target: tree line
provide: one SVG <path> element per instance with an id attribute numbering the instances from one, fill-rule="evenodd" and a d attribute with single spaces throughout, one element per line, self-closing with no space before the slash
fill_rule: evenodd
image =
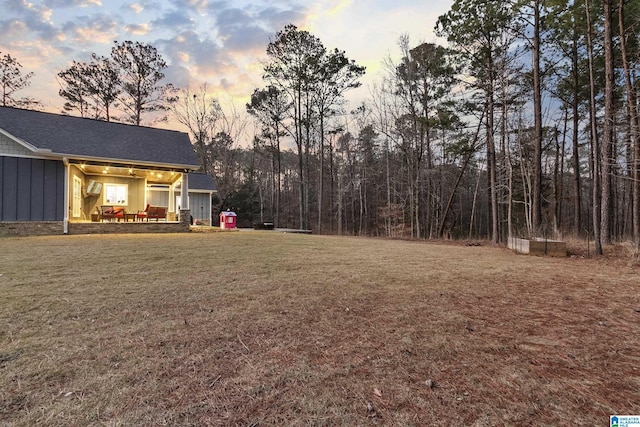
<path id="1" fill-rule="evenodd" d="M 631 240 L 640 244 L 640 146 L 638 108 L 640 59 L 639 28 L 640 4 L 629 0 L 516 0 L 501 2 L 455 0 L 450 11 L 438 18 L 435 30 L 448 44 L 413 43 L 407 35 L 398 40 L 399 60 L 383 59 L 385 73 L 371 89 L 367 100 L 355 108 L 347 106 L 344 95 L 358 87 L 366 70 L 337 49 L 329 50 L 315 35 L 288 24 L 267 45 L 262 87 L 255 89 L 244 110 L 222 108 L 216 98 L 208 95 L 207 86 L 180 90 L 160 84 L 166 64 L 152 46 L 116 41 L 109 59 L 94 55 L 89 63 L 76 63 L 59 73 L 66 110 L 104 120 L 111 120 L 111 106 L 127 113 L 117 119 L 139 124 L 144 112 L 167 110 L 188 128 L 204 172 L 214 176 L 220 190 L 213 203 L 218 209 L 235 208 L 244 224 L 273 220 L 276 226 L 302 228 L 322 233 L 421 238 L 488 238 L 496 244 L 511 236 L 542 237 L 573 236 L 594 239 L 597 254 L 612 241 Z M 249 128 L 245 111 L 255 125 L 250 147 L 238 144 Z"/>
<path id="2" fill-rule="evenodd" d="M 577 236 L 595 240 L 596 253 L 602 253 L 602 245 L 626 239 L 640 242 L 638 94 L 640 3 L 622 0 L 584 1 L 538 0 L 495 2 L 456 0 L 451 9 L 437 20 L 436 33 L 447 40 L 447 46 L 425 43 L 412 44 L 406 35 L 399 40 L 400 61 L 385 59 L 386 74 L 371 91 L 370 99 L 348 113 L 341 101 L 345 92 L 355 87 L 364 69 L 346 61 L 337 69 L 323 65 L 324 74 L 317 75 L 312 66 L 322 62 L 313 48 L 317 40 L 307 33 L 288 26 L 267 46 L 268 61 L 264 74 L 265 87 L 255 91 L 247 108 L 262 126 L 243 174 L 254 196 L 249 212 L 278 219 L 278 223 L 330 233 L 423 238 L 489 238 L 497 244 L 510 236 L 543 237 Z M 294 141 L 297 149 L 282 157 L 281 137 Z M 326 86 L 334 97 L 326 110 L 322 97 Z M 340 72 L 348 75 L 341 85 Z"/>
<path id="3" fill-rule="evenodd" d="M 121 42 L 115 41 L 109 57 L 99 56 L 93 53 L 89 62 L 74 61 L 68 68 L 58 73 L 60 87 L 59 94 L 65 101 L 63 109 L 67 112 L 76 112 L 85 117 L 109 121 L 113 119 L 114 108 L 119 110 L 123 115 L 114 119 L 140 126 L 144 114 L 169 110 L 169 106 L 173 100 L 172 94 L 175 90 L 171 84 L 161 85 L 167 64 L 155 47 L 138 42 L 127 41 Z"/>

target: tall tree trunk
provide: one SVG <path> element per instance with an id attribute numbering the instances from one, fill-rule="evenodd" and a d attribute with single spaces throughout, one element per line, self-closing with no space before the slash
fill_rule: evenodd
<path id="1" fill-rule="evenodd" d="M 409 193 L 410 204 L 409 206 L 410 210 L 409 217 L 410 215 L 411 233 L 411 238 L 416 237 L 416 232 L 415 228 L 416 226 L 414 213 L 416 208 L 415 207 L 416 202 L 415 198 L 415 194 L 413 174 L 413 167 L 410 163 L 407 168 L 408 189 Z"/>
<path id="2" fill-rule="evenodd" d="M 341 175 L 344 173 L 341 173 L 342 168 L 338 167 L 337 180 L 337 188 L 338 186 L 337 193 L 338 196 L 337 201 L 337 231 L 338 235 L 343 235 L 343 199 L 344 195 L 343 184 L 343 178 Z"/>
<path id="3" fill-rule="evenodd" d="M 324 177 L 324 116 L 322 110 L 320 114 L 319 157 L 319 173 L 318 184 L 319 186 L 317 199 L 318 209 L 317 231 L 320 235 L 322 231 L 323 205 Z"/>
<path id="4" fill-rule="evenodd" d="M 601 147 L 602 154 L 601 158 L 602 162 L 601 168 L 602 172 L 601 211 L 601 225 L 602 243 L 606 245 L 611 243 L 611 217 L 612 175 L 611 173 L 613 160 L 612 159 L 614 119 L 614 80 L 613 43 L 611 23 L 612 13 L 611 14 L 612 0 L 603 0 L 604 14 L 604 40 L 605 62 L 605 105 L 603 133 L 603 137 Z"/>
<path id="5" fill-rule="evenodd" d="M 330 139 L 329 144 L 329 162 L 330 180 L 330 184 L 329 217 L 329 228 L 330 232 L 335 232 L 334 221 L 334 209 L 335 207 L 334 203 L 335 193 L 335 180 L 334 147 L 333 143 Z"/>
<path id="6" fill-rule="evenodd" d="M 271 143 L 270 152 L 271 156 L 270 161 L 270 175 L 268 179 L 269 194 L 268 194 L 270 205 L 270 217 L 273 222 L 275 217 L 276 203 L 276 173 L 277 165 L 276 158 L 275 145 L 273 141 Z"/>
<path id="7" fill-rule="evenodd" d="M 630 143 L 633 149 L 631 173 L 632 181 L 632 216 L 633 238 L 637 246 L 640 250 L 640 134 L 636 96 L 631 77 L 630 67 L 626 45 L 626 31 L 624 23 L 624 0 L 619 0 L 618 7 L 618 15 L 620 39 L 620 49 L 622 60 L 627 98 L 627 104 L 630 126 Z"/>
<path id="8" fill-rule="evenodd" d="M 487 122 L 486 127 L 487 149 L 487 162 L 489 177 L 489 183 L 491 210 L 491 226 L 492 230 L 491 235 L 491 242 L 496 245 L 499 241 L 498 201 L 496 172 L 497 166 L 495 149 L 494 130 L 494 68 L 493 59 L 489 57 L 489 70 L 487 98 Z"/>
<path id="9" fill-rule="evenodd" d="M 311 147 L 312 141 L 311 132 L 312 110 L 309 91 L 306 92 L 305 109 L 305 118 L 304 122 L 305 130 L 305 141 L 304 154 L 305 172 L 303 180 L 305 189 L 304 204 L 304 219 L 302 228 L 306 230 L 310 228 L 310 217 L 311 207 L 310 203 L 311 193 Z"/>
<path id="10" fill-rule="evenodd" d="M 274 223 L 275 227 L 280 227 L 280 217 L 281 195 L 281 155 L 280 144 L 279 127 L 277 123 L 275 127 L 276 133 L 276 144 L 277 166 L 277 177 L 275 181 L 276 183 L 276 194 Z"/>
<path id="11" fill-rule="evenodd" d="M 565 112 L 564 125 L 561 149 L 560 154 L 559 188 L 558 189 L 560 196 L 558 201 L 557 212 L 558 223 L 560 228 L 559 231 L 561 232 L 566 228 L 561 226 L 564 224 L 563 207 L 563 201 L 565 193 L 564 185 L 565 181 L 565 161 L 566 153 L 567 131 L 569 118 L 568 117 L 568 110 Z"/>
<path id="12" fill-rule="evenodd" d="M 598 141 L 595 93 L 595 82 L 593 62 L 592 28 L 590 14 L 590 9 L 589 1 L 585 0 L 585 6 L 587 22 L 587 46 L 589 70 L 590 104 L 590 127 L 591 145 L 592 169 L 592 179 L 593 183 L 592 196 L 593 201 L 592 214 L 593 229 L 596 255 L 602 255 L 601 222 L 601 200 L 600 196 L 601 184 L 601 154 Z"/>
<path id="13" fill-rule="evenodd" d="M 416 171 L 416 175 L 414 185 L 414 190 L 415 194 L 414 196 L 415 218 L 415 222 L 416 238 L 421 238 L 422 236 L 421 232 L 420 209 L 420 179 L 421 169 L 418 163 L 418 170 Z"/>
<path id="14" fill-rule="evenodd" d="M 560 151 L 559 130 L 555 128 L 555 156 L 553 180 L 553 228 L 554 236 L 558 236 L 560 232 L 559 230 L 560 226 L 561 195 L 560 190 Z M 565 120 L 565 127 L 566 125 L 566 118 Z"/>
<path id="15" fill-rule="evenodd" d="M 532 221 L 534 234 L 539 233 L 542 222 L 542 159 L 542 112 L 541 89 L 540 66 L 540 14 L 541 0 L 535 0 L 534 7 L 533 62 L 533 80 L 534 114 L 534 148 L 533 171 L 534 175 L 533 180 Z"/>
<path id="16" fill-rule="evenodd" d="M 389 141 L 386 137 L 386 178 L 387 190 L 386 194 L 387 200 L 388 217 L 387 232 L 387 236 L 391 237 L 392 233 L 392 229 L 391 206 L 391 194 L 390 171 L 389 146 Z"/>
<path id="17" fill-rule="evenodd" d="M 482 176 L 482 171 L 480 167 L 478 170 L 478 176 L 473 194 L 472 205 L 470 216 L 469 234 L 468 237 L 470 241 L 473 234 L 473 229 L 474 225 L 477 206 L 477 201 L 481 178 Z"/>
<path id="18" fill-rule="evenodd" d="M 507 189 L 508 193 L 507 208 L 507 241 L 513 237 L 514 237 L 513 228 L 513 163 L 511 153 L 510 146 L 507 146 L 506 160 L 507 168 Z"/>
<path id="19" fill-rule="evenodd" d="M 304 164 L 303 143 L 302 120 L 302 93 L 300 88 L 297 88 L 296 93 L 294 117 L 296 136 L 296 141 L 298 158 L 299 190 L 299 227 L 304 230 L 304 222 L 305 218 L 304 213 L 305 188 L 304 181 Z"/>
<path id="20" fill-rule="evenodd" d="M 572 55 L 572 69 L 571 73 L 572 77 L 573 94 L 572 105 L 572 139 L 573 143 L 572 152 L 573 156 L 572 161 L 574 174 L 573 178 L 574 188 L 574 232 L 576 237 L 582 232 L 582 226 L 581 211 L 582 207 L 580 159 L 579 146 L 579 127 L 580 123 L 579 112 L 579 93 L 578 70 L 578 38 L 576 25 L 576 18 L 574 18 L 573 26 Z"/>
<path id="21" fill-rule="evenodd" d="M 533 234 L 532 217 L 531 213 L 532 197 L 532 193 L 531 172 L 527 164 L 523 148 L 522 123 L 520 123 L 518 133 L 518 145 L 520 160 L 520 169 L 522 180 L 523 199 L 526 229 L 531 237 Z"/>

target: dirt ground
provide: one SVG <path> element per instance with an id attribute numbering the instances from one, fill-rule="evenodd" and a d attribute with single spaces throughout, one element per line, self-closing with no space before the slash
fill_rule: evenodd
<path id="1" fill-rule="evenodd" d="M 627 245 L 610 246 L 605 257 L 589 257 L 581 242 L 572 242 L 566 258 L 529 257 L 483 243 L 415 242 L 244 231 L 235 233 L 198 233 L 179 235 L 145 235 L 65 236 L 0 239 L 0 425 L 336 426 L 449 426 L 576 426 L 608 425 L 610 414 L 640 414 L 640 266 Z"/>

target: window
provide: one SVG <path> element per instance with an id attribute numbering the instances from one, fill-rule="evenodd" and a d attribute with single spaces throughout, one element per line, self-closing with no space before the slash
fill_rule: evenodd
<path id="1" fill-rule="evenodd" d="M 81 216 L 82 192 L 82 182 L 79 177 L 74 175 L 73 178 L 73 188 L 72 211 L 72 215 L 76 218 Z"/>
<path id="2" fill-rule="evenodd" d="M 128 185 L 124 184 L 114 184 L 104 183 L 104 205 L 121 205 L 123 206 L 128 205 Z"/>

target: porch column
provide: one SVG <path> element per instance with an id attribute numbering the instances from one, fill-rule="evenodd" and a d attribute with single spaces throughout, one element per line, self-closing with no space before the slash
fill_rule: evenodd
<path id="1" fill-rule="evenodd" d="M 69 174 L 70 165 L 68 160 L 65 156 L 63 159 L 64 169 L 64 192 L 63 196 L 64 200 L 64 209 L 63 230 L 63 234 L 68 234 L 69 214 L 70 203 L 69 199 L 70 195 L 69 189 L 70 183 L 69 181 L 70 173 Z"/>
<path id="2" fill-rule="evenodd" d="M 189 190 L 188 183 L 188 175 L 187 171 L 182 173 L 181 192 L 181 211 L 184 210 L 189 210 L 190 208 L 189 204 L 188 191 Z"/>
<path id="3" fill-rule="evenodd" d="M 176 212 L 175 193 L 175 183 L 169 186 L 169 195 L 168 210 L 169 212 L 178 213 Z"/>
<path id="4" fill-rule="evenodd" d="M 180 219 L 180 223 L 186 225 L 187 229 L 191 223 L 191 218 L 189 202 L 188 172 L 182 172 L 181 191 L 181 198 Z"/>

